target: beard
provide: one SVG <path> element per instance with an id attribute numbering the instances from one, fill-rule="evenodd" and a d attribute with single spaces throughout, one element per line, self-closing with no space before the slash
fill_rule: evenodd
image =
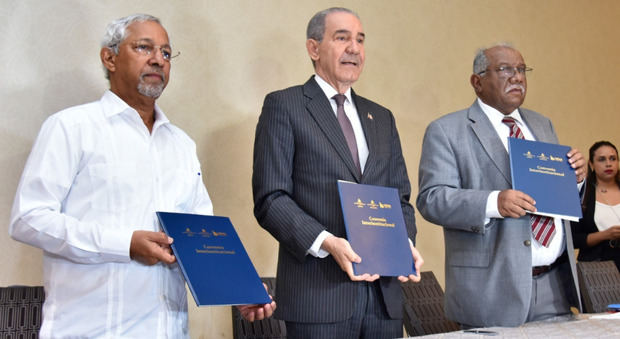
<path id="1" fill-rule="evenodd" d="M 157 71 L 157 73 L 161 76 L 162 80 L 160 83 L 155 84 L 151 84 L 144 81 L 144 77 L 146 73 L 141 74 L 139 83 L 137 87 L 139 93 L 145 96 L 156 99 L 162 94 L 165 87 L 165 76 L 163 72 Z"/>

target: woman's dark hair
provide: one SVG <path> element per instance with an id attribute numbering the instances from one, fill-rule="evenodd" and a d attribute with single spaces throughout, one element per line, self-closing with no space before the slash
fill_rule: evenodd
<path id="1" fill-rule="evenodd" d="M 590 199 L 595 199 L 596 181 L 597 183 L 596 174 L 590 164 L 594 162 L 594 157 L 595 153 L 599 148 L 603 146 L 607 146 L 613 148 L 618 156 L 618 151 L 615 145 L 608 141 L 597 141 L 590 147 L 589 151 L 588 172 L 586 180 L 586 188 L 584 196 L 584 200 L 582 206 L 585 211 L 585 207 Z M 620 170 L 616 175 L 616 183 L 620 188 Z"/>

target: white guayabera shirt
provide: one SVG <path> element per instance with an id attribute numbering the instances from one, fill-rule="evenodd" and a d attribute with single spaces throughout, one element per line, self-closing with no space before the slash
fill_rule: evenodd
<path id="1" fill-rule="evenodd" d="M 188 337 L 186 292 L 183 277 L 177 264 L 169 265 L 161 263 L 148 267 L 129 258 L 130 238 L 135 230 L 160 231 L 156 216 L 156 210 L 212 214 L 212 204 L 203 182 L 195 144 L 184 132 L 170 123 L 162 111 L 157 106 L 153 131 L 149 132 L 137 112 L 113 93 L 108 90 L 99 101 L 69 108 L 51 116 L 44 123 L 27 162 L 15 197 L 9 233 L 15 239 L 42 249 L 46 298 L 40 337 L 177 338 Z"/>

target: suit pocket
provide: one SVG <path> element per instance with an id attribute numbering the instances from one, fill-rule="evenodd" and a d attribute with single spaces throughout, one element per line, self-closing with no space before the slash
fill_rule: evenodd
<path id="1" fill-rule="evenodd" d="M 460 231 L 450 231 L 445 233 L 447 251 L 446 256 L 447 265 L 454 266 L 483 267 L 488 267 L 490 260 L 490 252 L 488 248 L 489 238 L 489 234 L 482 234 Z"/>
<path id="2" fill-rule="evenodd" d="M 457 266 L 480 267 L 489 267 L 489 253 L 478 253 L 470 251 L 464 251 L 462 252 L 454 252 L 448 264 L 452 266 Z"/>

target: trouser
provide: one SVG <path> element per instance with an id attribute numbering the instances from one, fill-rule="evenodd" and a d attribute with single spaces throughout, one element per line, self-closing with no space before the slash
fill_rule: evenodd
<path id="1" fill-rule="evenodd" d="M 328 338 L 348 339 L 369 338 L 367 339 L 384 338 L 398 338 L 403 336 L 402 319 L 392 319 L 388 316 L 381 293 L 378 281 L 370 283 L 366 282 L 358 282 L 358 296 L 355 303 L 352 317 L 344 321 L 332 323 L 308 323 L 286 322 L 287 333 L 287 337 L 291 339 L 303 338 L 330 339 Z M 316 310 L 318 313 L 322 310 Z"/>

